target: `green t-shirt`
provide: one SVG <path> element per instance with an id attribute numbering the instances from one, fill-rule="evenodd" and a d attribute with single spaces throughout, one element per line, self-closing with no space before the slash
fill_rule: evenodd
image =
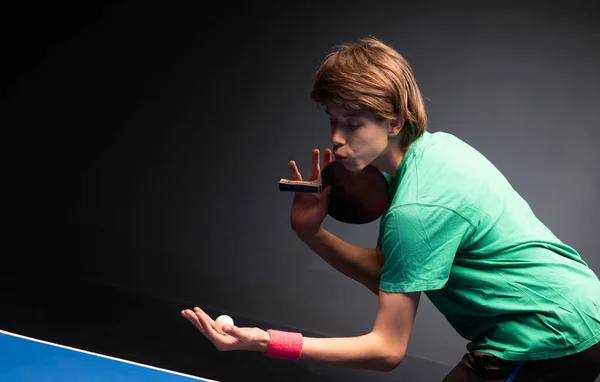
<path id="1" fill-rule="evenodd" d="M 542 223 L 538 220 L 529 206 L 504 177 L 486 158 L 468 144 L 449 134 L 425 132 L 407 151 L 394 178 L 389 177 L 391 202 L 389 209 L 381 218 L 378 244 L 385 258 L 381 273 L 380 290 L 387 292 L 423 291 L 459 334 L 469 341 L 467 350 L 487 352 L 507 360 L 535 360 L 559 357 L 581 351 L 600 341 L 600 281 L 575 250 L 564 244 Z"/>

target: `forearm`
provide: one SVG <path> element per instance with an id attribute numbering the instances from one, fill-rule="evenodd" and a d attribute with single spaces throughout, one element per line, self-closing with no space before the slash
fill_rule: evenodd
<path id="1" fill-rule="evenodd" d="M 378 294 L 381 265 L 377 257 L 377 252 L 375 248 L 366 248 L 355 246 L 344 241 L 322 228 L 321 228 L 316 235 L 309 237 L 299 237 L 304 242 L 325 261 L 334 268 L 349 277 L 361 283 L 371 290 L 373 293 Z"/>
<path id="2" fill-rule="evenodd" d="M 404 355 L 404 351 L 396 347 L 392 344 L 386 344 L 383 338 L 374 332 L 368 334 L 356 337 L 336 338 L 319 338 L 303 337 L 301 347 L 300 360 L 304 360 L 332 365 L 351 367 L 370 370 L 381 371 L 390 371 L 399 365 Z M 265 338 L 260 341 L 255 349 L 264 353 L 269 345 L 269 334 L 265 332 Z"/>
<path id="3" fill-rule="evenodd" d="M 303 346 L 301 358 L 307 360 L 335 365 L 354 367 L 364 369 L 382 371 L 389 371 L 394 369 L 402 360 L 403 354 L 399 352 L 393 353 L 385 343 L 381 337 L 373 332 L 362 336 L 346 338 L 315 338 L 305 337 L 303 340 Z"/>

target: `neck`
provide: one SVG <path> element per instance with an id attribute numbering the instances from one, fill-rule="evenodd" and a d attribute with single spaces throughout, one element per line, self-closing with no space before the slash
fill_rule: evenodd
<path id="1" fill-rule="evenodd" d="M 399 166 L 404 156 L 405 152 L 396 144 L 392 144 L 380 157 L 375 160 L 372 164 L 381 171 L 386 173 L 393 177 L 395 177 Z"/>

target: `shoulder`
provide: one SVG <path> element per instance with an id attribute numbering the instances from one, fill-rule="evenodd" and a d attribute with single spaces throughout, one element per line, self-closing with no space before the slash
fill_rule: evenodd
<path id="1" fill-rule="evenodd" d="M 444 205 L 423 203 L 404 203 L 392 206 L 382 217 L 381 222 L 381 228 L 384 233 L 384 237 L 397 239 L 401 239 L 412 241 L 420 241 L 424 238 L 441 237 L 463 233 L 472 233 L 476 226 L 470 217 L 453 208 Z"/>
<path id="2" fill-rule="evenodd" d="M 484 202 L 501 191 L 507 190 L 507 181 L 488 159 L 474 148 L 460 139 L 448 133 L 435 133 L 426 135 L 424 140 L 413 150 L 409 152 L 402 170 L 401 177 L 393 193 L 390 207 L 399 206 L 410 204 L 428 208 L 432 206 L 449 209 L 465 217 L 475 220 Z"/>

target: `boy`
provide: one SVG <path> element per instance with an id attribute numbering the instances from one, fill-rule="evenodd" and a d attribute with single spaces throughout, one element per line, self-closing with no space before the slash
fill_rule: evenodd
<path id="1" fill-rule="evenodd" d="M 405 355 L 421 293 L 425 293 L 458 333 L 469 341 L 468 352 L 444 381 L 594 381 L 600 372 L 600 281 L 575 250 L 561 242 L 535 216 L 531 209 L 496 168 L 476 150 L 452 135 L 427 132 L 427 117 L 421 94 L 409 65 L 393 48 L 374 38 L 343 44 L 327 56 L 315 74 L 311 96 L 319 104 L 324 105 L 330 118 L 333 150 L 325 150 L 323 164 L 329 164 L 333 156 L 351 171 L 359 171 L 371 164 L 385 174 L 390 184 L 391 205 L 381 219 L 376 248 L 361 248 L 345 242 L 320 227 L 327 214 L 328 188 L 320 197 L 299 193 L 295 195 L 291 213 L 292 227 L 300 239 L 334 268 L 361 283 L 378 295 L 378 309 L 372 332 L 352 338 L 308 338 L 296 333 L 227 326 L 225 336 L 216 332 L 211 318 L 198 308 L 181 312 L 220 350 L 256 350 L 268 356 L 292 360 L 302 359 L 384 371 L 395 369 Z M 320 170 L 320 152 L 314 149 L 309 180 L 317 180 Z M 290 165 L 293 180 L 303 180 L 293 160 Z"/>

